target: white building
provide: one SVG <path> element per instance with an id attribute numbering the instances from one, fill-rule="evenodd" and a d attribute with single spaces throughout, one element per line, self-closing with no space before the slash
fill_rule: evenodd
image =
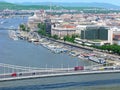
<path id="1" fill-rule="evenodd" d="M 76 33 L 80 35 L 81 34 L 81 30 L 82 30 L 86 29 L 86 25 L 77 25 L 76 28 Z"/>
<path id="2" fill-rule="evenodd" d="M 52 27 L 51 33 L 52 37 L 54 35 L 58 35 L 58 37 L 63 37 L 69 35 L 70 36 L 74 34 L 76 34 L 76 28 L 75 27 L 71 28 L 59 27 Z"/>

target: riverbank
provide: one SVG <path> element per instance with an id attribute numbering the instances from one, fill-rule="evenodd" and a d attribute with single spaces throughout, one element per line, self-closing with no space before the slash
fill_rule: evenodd
<path id="1" fill-rule="evenodd" d="M 107 64 L 111 63 L 110 64 L 112 63 L 112 65 L 120 65 L 119 61 L 120 59 L 118 55 L 116 58 L 116 55 L 106 54 L 108 53 L 101 52 L 98 50 L 91 47 L 90 47 L 79 45 L 75 43 L 71 43 L 66 41 L 60 40 L 56 40 L 52 38 L 50 38 L 43 36 L 35 35 L 38 37 L 33 37 L 31 33 L 31 35 L 25 32 L 26 33 L 22 32 L 21 37 L 23 37 L 30 42 L 32 42 L 38 45 L 42 45 L 44 47 L 48 49 L 54 53 L 58 54 L 59 53 L 66 53 L 71 56 L 76 57 L 83 60 L 87 60 L 95 62 L 99 64 L 103 64 L 107 63 Z"/>

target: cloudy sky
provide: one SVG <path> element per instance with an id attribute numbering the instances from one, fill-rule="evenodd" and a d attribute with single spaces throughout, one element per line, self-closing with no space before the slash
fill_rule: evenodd
<path id="1" fill-rule="evenodd" d="M 14 3 L 12 2 L 98 2 L 105 3 L 109 3 L 113 4 L 118 5 L 120 6 L 120 0 L 3 0 L 5 1 Z M 0 0 L 0 1 L 1 1 L 2 0 Z"/>

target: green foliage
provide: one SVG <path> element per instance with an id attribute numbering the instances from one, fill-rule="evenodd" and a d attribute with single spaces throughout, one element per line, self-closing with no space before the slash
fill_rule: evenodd
<path id="1" fill-rule="evenodd" d="M 44 23 L 40 23 L 36 26 L 41 30 L 46 30 L 46 25 Z"/>
<path id="2" fill-rule="evenodd" d="M 58 35 L 53 35 L 52 37 L 55 39 L 59 39 Z"/>
<path id="3" fill-rule="evenodd" d="M 30 30 L 30 28 L 28 26 L 26 31 L 29 32 Z"/>
<path id="4" fill-rule="evenodd" d="M 116 44 L 112 45 L 108 45 L 98 46 L 94 47 L 102 50 L 106 50 L 111 53 L 118 54 L 120 55 L 120 46 L 118 45 L 114 45 Z"/>
<path id="5" fill-rule="evenodd" d="M 3 9 L 10 9 L 15 7 L 17 5 L 5 2 L 0 2 L 0 7 L 1 11 Z"/>
<path id="6" fill-rule="evenodd" d="M 42 35 L 47 36 L 46 29 L 46 25 L 44 23 L 40 23 L 36 26 L 39 28 L 38 33 Z"/>
<path id="7" fill-rule="evenodd" d="M 36 10 L 41 9 L 49 9 L 49 6 L 45 5 L 47 6 L 43 5 L 21 5 L 13 4 L 5 2 L 0 2 L 0 10 L 6 9 L 17 10 L 34 10 L 38 9 Z"/>
<path id="8" fill-rule="evenodd" d="M 38 30 L 38 33 L 42 35 L 46 36 L 46 31 L 44 30 Z"/>
<path id="9" fill-rule="evenodd" d="M 49 34 L 46 34 L 46 36 L 48 36 L 49 38 L 53 37 Z"/>
<path id="10" fill-rule="evenodd" d="M 74 43 L 74 41 L 77 36 L 73 34 L 72 36 L 66 35 L 68 36 L 64 36 L 63 40 L 66 41 L 68 41 Z"/>
<path id="11" fill-rule="evenodd" d="M 20 30 L 28 32 L 30 31 L 30 28 L 23 24 L 20 24 L 19 28 L 20 26 Z"/>
<path id="12" fill-rule="evenodd" d="M 24 24 L 20 24 L 20 30 L 21 30 L 25 31 L 26 29 L 25 25 Z"/>

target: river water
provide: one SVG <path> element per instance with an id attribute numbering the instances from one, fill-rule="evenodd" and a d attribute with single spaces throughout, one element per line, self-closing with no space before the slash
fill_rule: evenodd
<path id="1" fill-rule="evenodd" d="M 47 67 L 60 68 L 61 66 L 64 67 L 73 67 L 77 65 L 92 65 L 93 63 L 89 61 L 83 60 L 81 60 L 76 57 L 72 57 L 67 54 L 55 54 L 50 51 L 42 46 L 33 44 L 26 41 L 20 40 L 15 41 L 9 38 L 7 30 L 0 30 L 0 63 L 4 63 L 9 64 L 24 66 L 33 67 L 39 67 L 46 68 L 46 66 L 47 64 Z M 119 88 L 120 82 L 120 77 L 119 79 L 120 74 L 118 72 L 117 74 L 113 75 L 115 74 L 108 75 L 110 74 L 105 74 L 97 76 L 98 75 L 86 75 L 78 76 L 60 77 L 45 78 L 26 80 L 14 81 L 4 82 L 0 82 L 0 90 L 50 90 L 48 89 L 53 90 L 88 90 L 120 90 L 120 86 Z M 19 27 L 17 26 L 21 23 L 26 23 L 27 21 L 27 17 L 23 19 L 21 17 L 18 17 L 14 18 L 0 19 L 0 23 L 1 21 L 5 21 L 5 22 L 0 24 L 0 28 L 3 27 Z"/>

